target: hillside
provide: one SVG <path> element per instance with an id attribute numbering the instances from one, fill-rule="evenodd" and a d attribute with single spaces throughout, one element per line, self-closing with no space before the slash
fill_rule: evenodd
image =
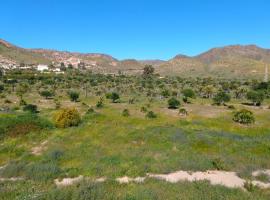
<path id="1" fill-rule="evenodd" d="M 18 47 L 3 40 L 0 40 L 0 63 L 17 64 L 23 63 L 28 64 L 42 64 L 59 63 L 72 64 L 75 66 L 79 63 L 84 63 L 86 68 L 98 73 L 117 73 L 120 71 L 126 74 L 141 74 L 144 65 L 151 64 L 156 68 L 156 72 L 162 75 L 202 76 L 229 77 L 246 77 L 261 78 L 263 77 L 265 65 L 270 64 L 270 50 L 261 48 L 254 45 L 241 46 L 243 45 L 235 45 L 218 48 L 214 48 L 197 56 L 191 57 L 183 55 L 178 55 L 167 61 L 157 60 L 144 60 L 140 61 L 132 59 L 124 60 L 121 61 L 116 59 L 109 55 L 93 53 L 74 53 L 65 51 L 61 51 L 41 49 L 27 49 Z"/>

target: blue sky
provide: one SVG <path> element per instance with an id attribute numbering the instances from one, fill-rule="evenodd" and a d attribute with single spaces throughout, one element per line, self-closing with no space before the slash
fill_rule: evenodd
<path id="1" fill-rule="evenodd" d="M 131 58 L 142 59 L 168 59 L 178 54 L 196 55 L 213 47 L 235 44 L 256 44 L 265 48 L 270 48 L 270 0 L 264 0 L 154 0 L 57 0 L 2 0 L 0 6 L 0 38 L 20 46 L 28 48 L 35 48 L 39 47 L 80 52 L 96 52 L 109 54 L 119 59 Z"/>

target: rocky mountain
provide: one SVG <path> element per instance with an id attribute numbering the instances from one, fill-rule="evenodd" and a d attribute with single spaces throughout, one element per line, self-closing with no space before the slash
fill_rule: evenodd
<path id="1" fill-rule="evenodd" d="M 154 66 L 158 74 L 165 75 L 198 76 L 232 77 L 248 77 L 259 78 L 263 77 L 265 65 L 270 65 L 270 49 L 264 49 L 254 45 L 249 45 L 245 46 L 241 45 L 235 45 L 218 48 L 214 48 L 197 56 L 191 57 L 180 54 L 167 61 L 157 60 L 136 60 L 132 59 L 124 60 L 117 60 L 117 59 L 105 54 L 89 53 L 79 53 L 41 49 L 27 49 L 16 46 L 3 40 L 0 40 L 0 66 L 11 65 L 23 63 L 30 65 L 41 64 L 63 63 L 67 65 L 71 64 L 76 67 L 79 63 L 83 63 L 86 68 L 99 73 L 119 73 L 119 71 L 126 74 L 140 74 L 142 71 L 144 66 L 149 64 Z"/>

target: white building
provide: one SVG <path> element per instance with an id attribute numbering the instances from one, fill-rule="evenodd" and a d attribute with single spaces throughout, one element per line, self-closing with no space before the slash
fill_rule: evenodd
<path id="1" fill-rule="evenodd" d="M 42 72 L 46 70 L 49 70 L 48 65 L 44 65 L 40 64 L 37 66 L 37 70 Z"/>

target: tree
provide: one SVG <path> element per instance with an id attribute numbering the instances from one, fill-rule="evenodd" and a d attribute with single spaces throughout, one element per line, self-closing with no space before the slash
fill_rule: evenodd
<path id="1" fill-rule="evenodd" d="M 113 103 L 117 103 L 119 101 L 120 97 L 118 93 L 114 92 L 112 92 L 111 95 L 111 97 L 110 97 Z"/>
<path id="2" fill-rule="evenodd" d="M 179 108 L 180 104 L 180 101 L 178 100 L 174 97 L 173 97 L 169 99 L 168 102 L 168 108 L 171 109 L 175 109 Z"/>
<path id="3" fill-rule="evenodd" d="M 44 90 L 40 92 L 40 95 L 46 98 L 47 100 L 48 98 L 53 96 L 53 93 L 52 92 L 47 90 Z"/>
<path id="4" fill-rule="evenodd" d="M 230 95 L 222 91 L 221 91 L 217 93 L 213 99 L 214 103 L 218 105 L 223 105 L 228 102 L 229 102 L 231 98 Z"/>
<path id="5" fill-rule="evenodd" d="M 243 109 L 239 111 L 234 113 L 233 121 L 234 120 L 236 122 L 243 124 L 250 124 L 255 122 L 255 119 L 253 113 L 251 111 L 244 109 Z"/>
<path id="6" fill-rule="evenodd" d="M 0 85 L 0 93 L 2 93 L 3 92 L 5 88 L 4 89 L 4 85 Z"/>
<path id="7" fill-rule="evenodd" d="M 16 94 L 21 98 L 19 99 L 23 99 L 23 95 L 28 92 L 30 88 L 28 84 L 24 83 L 20 84 L 16 89 Z"/>
<path id="8" fill-rule="evenodd" d="M 59 111 L 55 116 L 55 123 L 57 127 L 61 128 L 65 128 L 73 126 L 78 126 L 81 121 L 81 118 L 79 112 L 74 108 L 67 108 Z"/>
<path id="9" fill-rule="evenodd" d="M 154 67 L 151 65 L 146 65 L 143 70 L 143 76 L 146 77 L 152 76 L 154 73 Z"/>
<path id="10" fill-rule="evenodd" d="M 28 104 L 23 107 L 23 111 L 27 111 L 33 113 L 37 113 L 37 106 L 32 104 Z"/>
<path id="11" fill-rule="evenodd" d="M 183 95 L 188 98 L 195 98 L 195 96 L 196 96 L 194 91 L 192 89 L 188 88 L 189 89 L 184 89 L 182 92 Z"/>
<path id="12" fill-rule="evenodd" d="M 71 101 L 76 102 L 77 102 L 77 101 L 79 97 L 79 93 L 75 91 L 71 91 L 68 93 Z"/>
<path id="13" fill-rule="evenodd" d="M 212 98 L 215 91 L 215 90 L 214 86 L 210 85 L 206 85 L 208 86 L 203 87 L 201 93 L 202 91 L 202 96 L 205 98 Z"/>
<path id="14" fill-rule="evenodd" d="M 253 105 L 256 106 L 260 106 L 261 104 L 264 100 L 264 93 L 261 91 L 252 91 L 254 90 L 250 91 L 247 93 L 247 99 L 251 101 L 252 101 Z"/>

